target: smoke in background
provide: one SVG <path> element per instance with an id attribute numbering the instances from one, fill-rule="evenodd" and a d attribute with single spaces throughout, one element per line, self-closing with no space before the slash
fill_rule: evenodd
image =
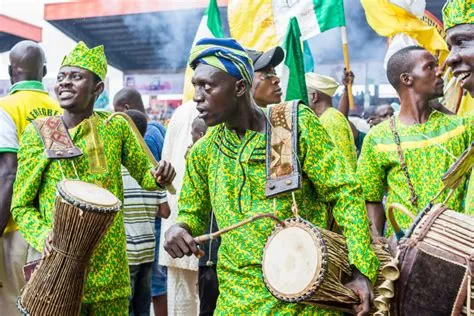
<path id="1" fill-rule="evenodd" d="M 156 64 L 157 60 L 149 59 L 138 60 L 139 64 L 147 69 L 163 69 L 167 72 L 184 71 L 193 40 L 197 29 L 205 9 L 189 9 L 191 10 L 169 11 L 136 15 L 127 15 L 123 17 L 123 21 L 126 26 L 134 36 L 138 37 L 140 41 L 155 48 L 154 52 L 159 60 L 159 64 Z M 227 21 L 226 8 L 220 8 L 221 18 L 223 21 Z M 228 27 L 226 22 L 224 25 L 224 34 L 228 35 Z M 124 54 L 141 54 L 133 50 Z M 153 61 L 155 65 L 148 64 Z"/>
<path id="2" fill-rule="evenodd" d="M 205 9 L 184 10 L 135 15 L 128 15 L 123 17 L 124 23 L 129 30 L 146 44 L 156 47 L 155 52 L 159 59 L 159 64 L 154 67 L 146 63 L 156 62 L 146 56 L 139 60 L 137 67 L 153 68 L 158 69 L 163 68 L 170 72 L 181 70 L 185 67 L 193 39 L 203 13 Z M 351 62 L 363 61 L 371 61 L 382 62 L 384 57 L 387 46 L 386 39 L 378 36 L 367 24 L 364 12 L 359 1 L 351 0 L 345 0 L 345 10 Z M 316 68 L 318 64 L 334 64 L 343 62 L 342 47 L 339 27 L 321 34 L 309 40 Z M 221 17 L 225 34 L 229 36 L 226 8 L 220 8 Z M 123 53 L 124 55 L 141 53 L 132 49 Z"/>

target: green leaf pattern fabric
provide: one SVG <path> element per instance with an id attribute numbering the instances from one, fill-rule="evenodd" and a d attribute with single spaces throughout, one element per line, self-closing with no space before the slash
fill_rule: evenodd
<path id="1" fill-rule="evenodd" d="M 66 179 L 76 179 L 72 164 L 73 161 L 80 179 L 79 180 L 99 185 L 107 189 L 123 202 L 123 186 L 121 172 L 122 163 L 142 187 L 148 190 L 159 189 L 150 173 L 152 165 L 141 148 L 136 137 L 127 122 L 122 118 L 113 118 L 107 126 L 103 123 L 110 113 L 96 112 L 69 132 L 74 143 L 85 154 L 71 160 L 48 160 L 45 155 L 42 141 L 33 124 L 29 124 L 22 135 L 18 157 L 19 162 L 12 203 L 12 215 L 26 241 L 38 251 L 42 252 L 45 239 L 52 227 L 57 182 L 63 179 L 62 170 Z M 85 304 L 112 300 L 130 296 L 130 281 L 126 250 L 126 240 L 124 228 L 123 211 L 120 210 L 92 256 L 83 298 Z M 106 168 L 101 172 L 92 171 L 93 158 L 88 154 L 101 151 L 92 149 L 103 146 Z M 94 128 L 99 138 L 96 143 L 89 142 Z"/>
<path id="2" fill-rule="evenodd" d="M 194 236 L 203 234 L 208 225 L 209 211 L 213 209 L 219 227 L 223 228 L 239 222 L 259 213 L 274 213 L 274 201 L 276 205 L 276 215 L 282 220 L 292 217 L 291 207 L 292 201 L 291 194 L 285 194 L 275 199 L 266 199 L 265 190 L 266 174 L 265 170 L 266 138 L 265 134 L 248 130 L 243 139 L 222 124 L 210 129 L 204 137 L 194 145 L 187 158 L 185 176 L 179 202 L 179 213 L 177 221 L 188 224 Z M 320 227 L 326 227 L 328 206 L 332 205 L 334 215 L 348 240 L 350 262 L 373 281 L 379 264 L 370 246 L 369 228 L 360 185 L 350 167 L 335 147 L 314 113 L 306 106 L 300 105 L 298 110 L 299 138 L 298 155 L 303 171 L 302 189 L 295 191 L 300 216 Z M 284 303 L 273 297 L 264 285 L 261 270 L 262 252 L 266 241 L 274 226 L 272 220 L 260 220 L 223 235 L 218 260 L 218 273 L 220 292 L 215 315 L 339 315 L 338 312 L 308 305 Z"/>

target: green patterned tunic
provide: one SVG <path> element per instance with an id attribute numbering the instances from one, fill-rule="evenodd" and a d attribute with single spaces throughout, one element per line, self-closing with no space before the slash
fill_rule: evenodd
<path id="1" fill-rule="evenodd" d="M 110 113 L 96 112 L 91 116 L 69 131 L 74 144 L 84 152 L 82 156 L 72 159 L 81 181 L 97 184 L 107 189 L 123 202 L 123 187 L 121 173 L 121 163 L 125 166 L 140 185 L 146 189 L 158 189 L 155 181 L 149 172 L 152 166 L 141 147 L 127 122 L 122 118 L 114 118 L 106 127 L 104 121 Z M 12 206 L 12 215 L 26 241 L 38 251 L 42 251 L 45 239 L 51 229 L 57 183 L 62 180 L 61 165 L 66 179 L 76 179 L 71 161 L 62 159 L 60 167 L 58 160 L 50 160 L 46 158 L 42 141 L 34 126 L 30 124 L 24 131 L 20 144 L 18 172 L 14 186 L 14 192 Z M 127 297 L 130 293 L 130 283 L 126 249 L 126 240 L 124 228 L 123 211 L 121 210 L 96 249 L 91 259 L 90 267 L 82 303 L 102 302 Z"/>
<path id="2" fill-rule="evenodd" d="M 357 164 L 357 153 L 354 140 L 352 131 L 349 123 L 342 113 L 332 107 L 326 110 L 319 118 L 321 123 L 328 133 L 336 147 L 340 150 L 343 156 L 353 169 L 355 172 Z"/>
<path id="3" fill-rule="evenodd" d="M 405 175 L 401 167 L 396 145 L 388 120 L 371 129 L 365 138 L 357 169 L 357 174 L 362 184 L 365 200 L 371 202 L 381 202 L 386 191 L 387 195 L 386 205 L 396 202 L 406 206 L 413 214 L 417 214 L 438 192 L 443 186 L 441 179 L 443 175 L 473 140 L 473 119 L 447 115 L 434 111 L 426 123 L 408 126 L 401 123 L 397 116 L 395 120 L 396 128 L 400 136 L 402 147 L 408 170 L 415 191 L 418 196 L 418 208 L 414 208 L 410 201 L 410 192 Z M 462 205 L 466 192 L 464 183 L 455 192 L 447 204 L 452 209 L 458 211 L 464 210 Z M 395 218 L 402 228 L 408 228 L 411 222 L 409 218 L 397 211 Z M 445 192 L 437 201 L 443 201 L 449 192 Z M 392 230 L 390 225 L 386 235 L 390 235 Z"/>
<path id="4" fill-rule="evenodd" d="M 241 140 L 238 135 L 223 125 L 219 125 L 210 130 L 206 136 L 194 145 L 187 159 L 186 171 L 180 198 L 178 222 L 188 223 L 194 237 L 204 233 L 208 223 L 210 208 L 214 210 L 218 225 L 222 228 L 239 222 L 259 213 L 274 213 L 274 199 L 265 199 L 265 189 L 266 175 L 265 168 L 266 138 L 265 134 L 247 130 L 245 137 Z M 379 264 L 370 246 L 368 223 L 360 186 L 349 166 L 335 147 L 314 113 L 307 106 L 299 105 L 298 122 L 299 138 L 298 155 L 303 171 L 303 188 L 295 192 L 300 216 L 320 227 L 326 227 L 327 217 L 327 202 L 333 206 L 333 213 L 348 240 L 350 262 L 373 281 Z M 262 280 L 261 267 L 262 252 L 264 245 L 274 226 L 272 220 L 260 220 L 222 236 L 222 242 L 219 250 L 218 271 L 220 294 L 216 311 L 217 315 L 271 314 L 318 315 L 338 315 L 337 312 L 301 304 L 290 304 L 279 301 L 268 292 Z M 291 205 L 291 194 L 286 194 L 276 198 L 277 216 L 281 219 L 292 218 Z"/>

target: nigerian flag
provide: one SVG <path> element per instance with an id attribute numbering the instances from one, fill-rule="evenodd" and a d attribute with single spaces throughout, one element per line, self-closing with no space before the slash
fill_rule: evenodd
<path id="1" fill-rule="evenodd" d="M 301 33 L 301 40 L 306 40 L 332 28 L 345 26 L 344 5 L 343 0 L 272 0 L 273 15 L 275 22 L 276 30 L 281 43 L 287 30 L 288 23 L 293 16 L 297 18 Z"/>
<path id="2" fill-rule="evenodd" d="M 298 99 L 302 100 L 308 105 L 308 98 L 305 80 L 305 74 L 304 57 L 302 49 L 302 43 L 300 39 L 301 35 L 299 26 L 296 18 L 292 18 L 289 23 L 287 34 L 282 47 L 285 51 L 285 59 L 282 68 L 281 85 L 286 101 Z"/>
<path id="3" fill-rule="evenodd" d="M 196 45 L 196 42 L 203 38 L 223 38 L 224 34 L 219 11 L 217 4 L 217 0 L 210 0 L 209 4 L 202 18 L 197 30 L 192 46 Z M 185 78 L 183 92 L 183 103 L 184 103 L 192 99 L 194 91 L 191 80 L 193 73 L 192 69 L 188 65 L 185 74 Z"/>

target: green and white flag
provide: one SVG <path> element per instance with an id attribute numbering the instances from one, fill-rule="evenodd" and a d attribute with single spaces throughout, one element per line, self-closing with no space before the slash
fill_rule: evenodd
<path id="1" fill-rule="evenodd" d="M 343 0 L 272 0 L 272 9 L 279 43 L 284 40 L 289 22 L 292 17 L 297 18 L 301 33 L 301 40 L 306 40 L 332 28 L 337 27 L 345 26 L 344 5 Z"/>
<path id="2" fill-rule="evenodd" d="M 210 0 L 208 7 L 205 12 L 198 27 L 192 46 L 196 45 L 196 42 L 203 38 L 223 38 L 224 34 L 219 11 L 217 4 L 217 0 Z M 194 91 L 191 80 L 193 73 L 192 69 L 188 65 L 185 74 L 185 79 L 183 91 L 183 103 L 188 101 L 192 99 Z"/>
<path id="3" fill-rule="evenodd" d="M 297 19 L 293 17 L 289 22 L 287 34 L 282 47 L 285 51 L 285 59 L 282 67 L 281 82 L 282 90 L 286 101 L 298 99 L 302 100 L 308 105 L 308 98 L 305 80 L 305 76 L 304 57 L 302 48 L 301 35 Z"/>

